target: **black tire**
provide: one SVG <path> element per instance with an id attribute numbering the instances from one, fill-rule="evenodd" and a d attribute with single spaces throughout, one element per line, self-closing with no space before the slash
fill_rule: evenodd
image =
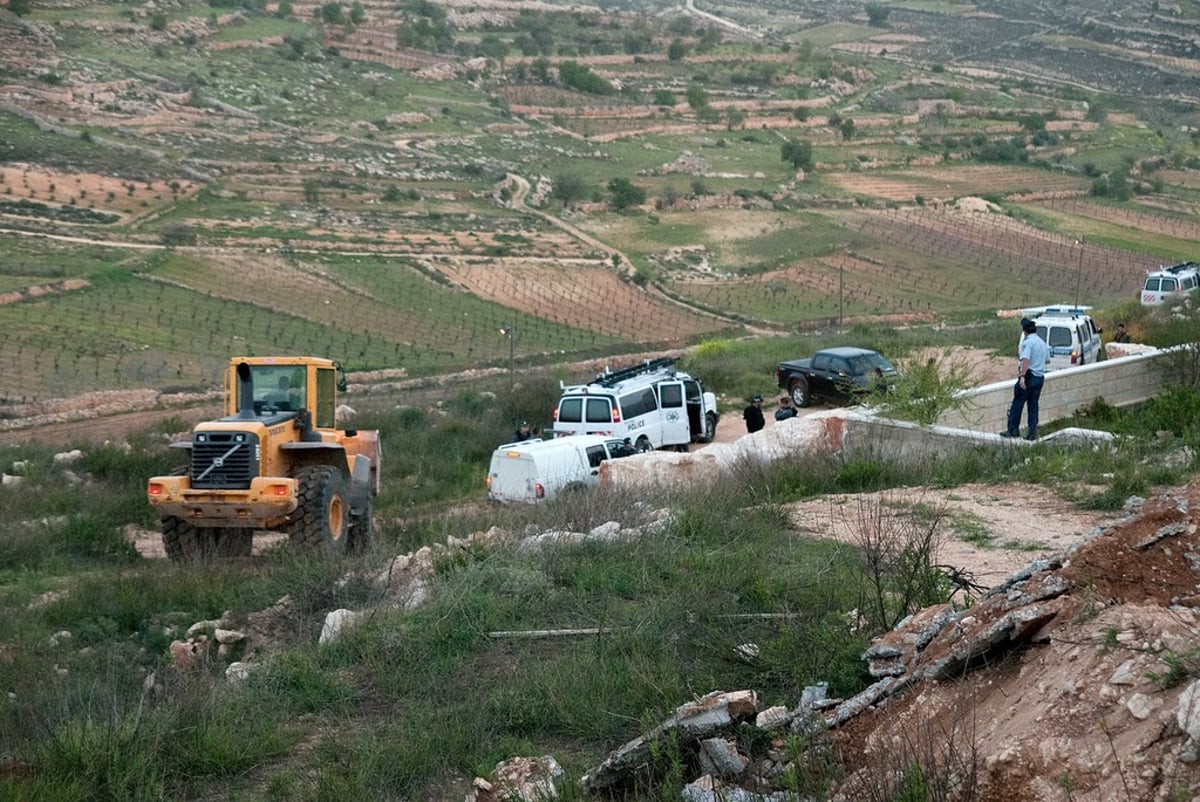
<path id="1" fill-rule="evenodd" d="M 215 548 L 216 556 L 223 559 L 236 558 L 247 558 L 252 555 L 253 539 L 254 530 L 246 528 L 224 529 L 214 530 L 215 538 Z"/>
<path id="2" fill-rule="evenodd" d="M 812 400 L 806 380 L 804 378 L 796 377 L 789 382 L 789 393 L 795 406 L 799 408 L 804 408 L 810 406 Z"/>
<path id="3" fill-rule="evenodd" d="M 635 450 L 639 453 L 646 453 L 654 450 L 648 438 L 644 436 L 638 438 L 634 445 Z"/>
<path id="4" fill-rule="evenodd" d="M 174 562 L 212 562 L 217 556 L 216 540 L 213 529 L 198 528 L 186 520 L 173 516 L 166 516 L 161 519 L 162 540 L 167 557 Z"/>
<path id="5" fill-rule="evenodd" d="M 338 555 L 346 552 L 349 539 L 349 506 L 346 487 L 346 478 L 343 472 L 328 466 L 312 466 L 302 469 L 297 476 L 299 483 L 299 505 L 293 516 L 288 528 L 289 539 L 295 548 L 304 553 Z"/>
<path id="6" fill-rule="evenodd" d="M 705 417 L 705 427 L 701 442 L 710 443 L 715 439 L 718 420 L 718 416 L 714 413 L 710 412 Z"/>
<path id="7" fill-rule="evenodd" d="M 347 549 L 351 553 L 360 554 L 370 550 L 373 534 L 372 505 L 371 499 L 368 497 L 362 510 L 357 514 L 352 514 L 350 518 Z"/>

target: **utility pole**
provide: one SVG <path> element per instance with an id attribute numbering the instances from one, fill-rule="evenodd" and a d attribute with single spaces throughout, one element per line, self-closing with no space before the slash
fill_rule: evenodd
<path id="1" fill-rule="evenodd" d="M 1077 275 L 1075 299 L 1075 307 L 1079 308 L 1082 269 L 1083 263 L 1085 237 L 1080 234 L 1076 243 L 1080 249 L 1077 270 Z"/>
<path id="2" fill-rule="evenodd" d="M 838 327 L 841 328 L 844 326 L 844 267 L 839 267 L 839 314 Z"/>
<path id="3" fill-rule="evenodd" d="M 512 323 L 508 323 L 500 329 L 500 333 L 508 338 L 509 346 L 509 367 L 510 389 L 515 385 L 515 375 L 514 371 L 515 355 L 515 346 L 514 327 Z"/>

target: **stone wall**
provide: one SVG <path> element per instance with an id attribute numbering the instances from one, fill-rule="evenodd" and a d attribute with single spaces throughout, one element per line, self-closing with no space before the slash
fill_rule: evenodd
<path id="1" fill-rule="evenodd" d="M 896 459 L 904 461 L 946 457 L 959 450 L 988 445 L 1026 447 L 1032 444 L 1000 438 L 1012 396 L 1012 380 L 987 385 L 968 391 L 974 403 L 962 413 L 944 414 L 938 425 L 928 426 L 876 417 L 871 411 L 855 407 L 824 410 L 786 421 L 729 443 L 715 443 L 693 453 L 655 452 L 601 463 L 601 483 L 614 488 L 675 490 L 710 485 L 767 470 L 777 461 L 804 455 L 827 455 L 840 459 Z M 1109 406 L 1124 406 L 1153 398 L 1163 384 L 1168 353 L 1141 346 L 1129 346 L 1125 354 L 1091 365 L 1049 373 L 1041 401 L 1041 419 L 1047 423 L 1064 418 L 1102 397 Z"/>
<path id="2" fill-rule="evenodd" d="M 1040 418 L 1043 424 L 1066 418 L 1101 397 L 1110 406 L 1120 407 L 1142 402 L 1151 398 L 1160 390 L 1165 378 L 1167 352 L 1136 345 L 1120 349 L 1129 352 L 1124 356 L 1116 356 L 1114 348 L 1109 359 L 1090 365 L 1048 373 L 1040 401 Z M 949 411 L 943 414 L 938 422 L 940 426 L 994 433 L 1005 429 L 1008 409 L 1012 400 L 1014 380 L 985 385 L 966 392 L 972 401 L 966 409 Z"/>

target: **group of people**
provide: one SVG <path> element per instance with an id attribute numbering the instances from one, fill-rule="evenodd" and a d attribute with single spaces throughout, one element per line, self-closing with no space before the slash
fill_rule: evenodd
<path id="1" fill-rule="evenodd" d="M 1049 347 L 1037 334 L 1036 324 L 1030 318 L 1021 318 L 1022 335 L 1018 351 L 1018 376 L 1007 419 L 1007 428 L 999 435 L 1006 438 L 1019 438 L 1021 418 L 1025 413 L 1027 421 L 1026 440 L 1036 441 L 1039 419 L 1039 401 L 1045 377 L 1045 369 L 1050 357 Z M 764 397 L 756 394 L 743 412 L 743 419 L 748 433 L 752 434 L 764 429 L 766 421 L 763 409 Z M 778 400 L 778 406 L 774 412 L 774 420 L 781 421 L 796 417 L 798 413 L 790 397 L 785 395 Z M 520 442 L 539 436 L 527 421 L 522 421 L 514 434 L 514 442 Z M 1124 323 L 1117 323 L 1113 341 L 1120 343 L 1130 342 L 1130 338 Z"/>
<path id="2" fill-rule="evenodd" d="M 743 417 L 748 433 L 753 433 L 765 428 L 765 417 L 762 407 L 764 400 L 761 395 L 757 395 L 752 398 L 751 403 L 743 410 Z M 774 413 L 774 420 L 779 421 L 786 420 L 797 416 L 797 411 L 792 403 L 791 398 L 785 395 L 779 399 L 778 406 Z"/>

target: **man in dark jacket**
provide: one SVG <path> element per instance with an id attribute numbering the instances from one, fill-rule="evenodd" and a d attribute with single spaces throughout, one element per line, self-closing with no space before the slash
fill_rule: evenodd
<path id="1" fill-rule="evenodd" d="M 743 413 L 743 417 L 745 422 L 748 433 L 754 433 L 764 428 L 765 424 L 765 420 L 762 408 L 763 398 L 759 394 L 753 397 L 751 404 L 746 407 Z"/>
<path id="2" fill-rule="evenodd" d="M 531 429 L 528 421 L 521 421 L 519 426 L 515 432 L 513 442 L 522 442 L 534 438 L 535 434 Z"/>

